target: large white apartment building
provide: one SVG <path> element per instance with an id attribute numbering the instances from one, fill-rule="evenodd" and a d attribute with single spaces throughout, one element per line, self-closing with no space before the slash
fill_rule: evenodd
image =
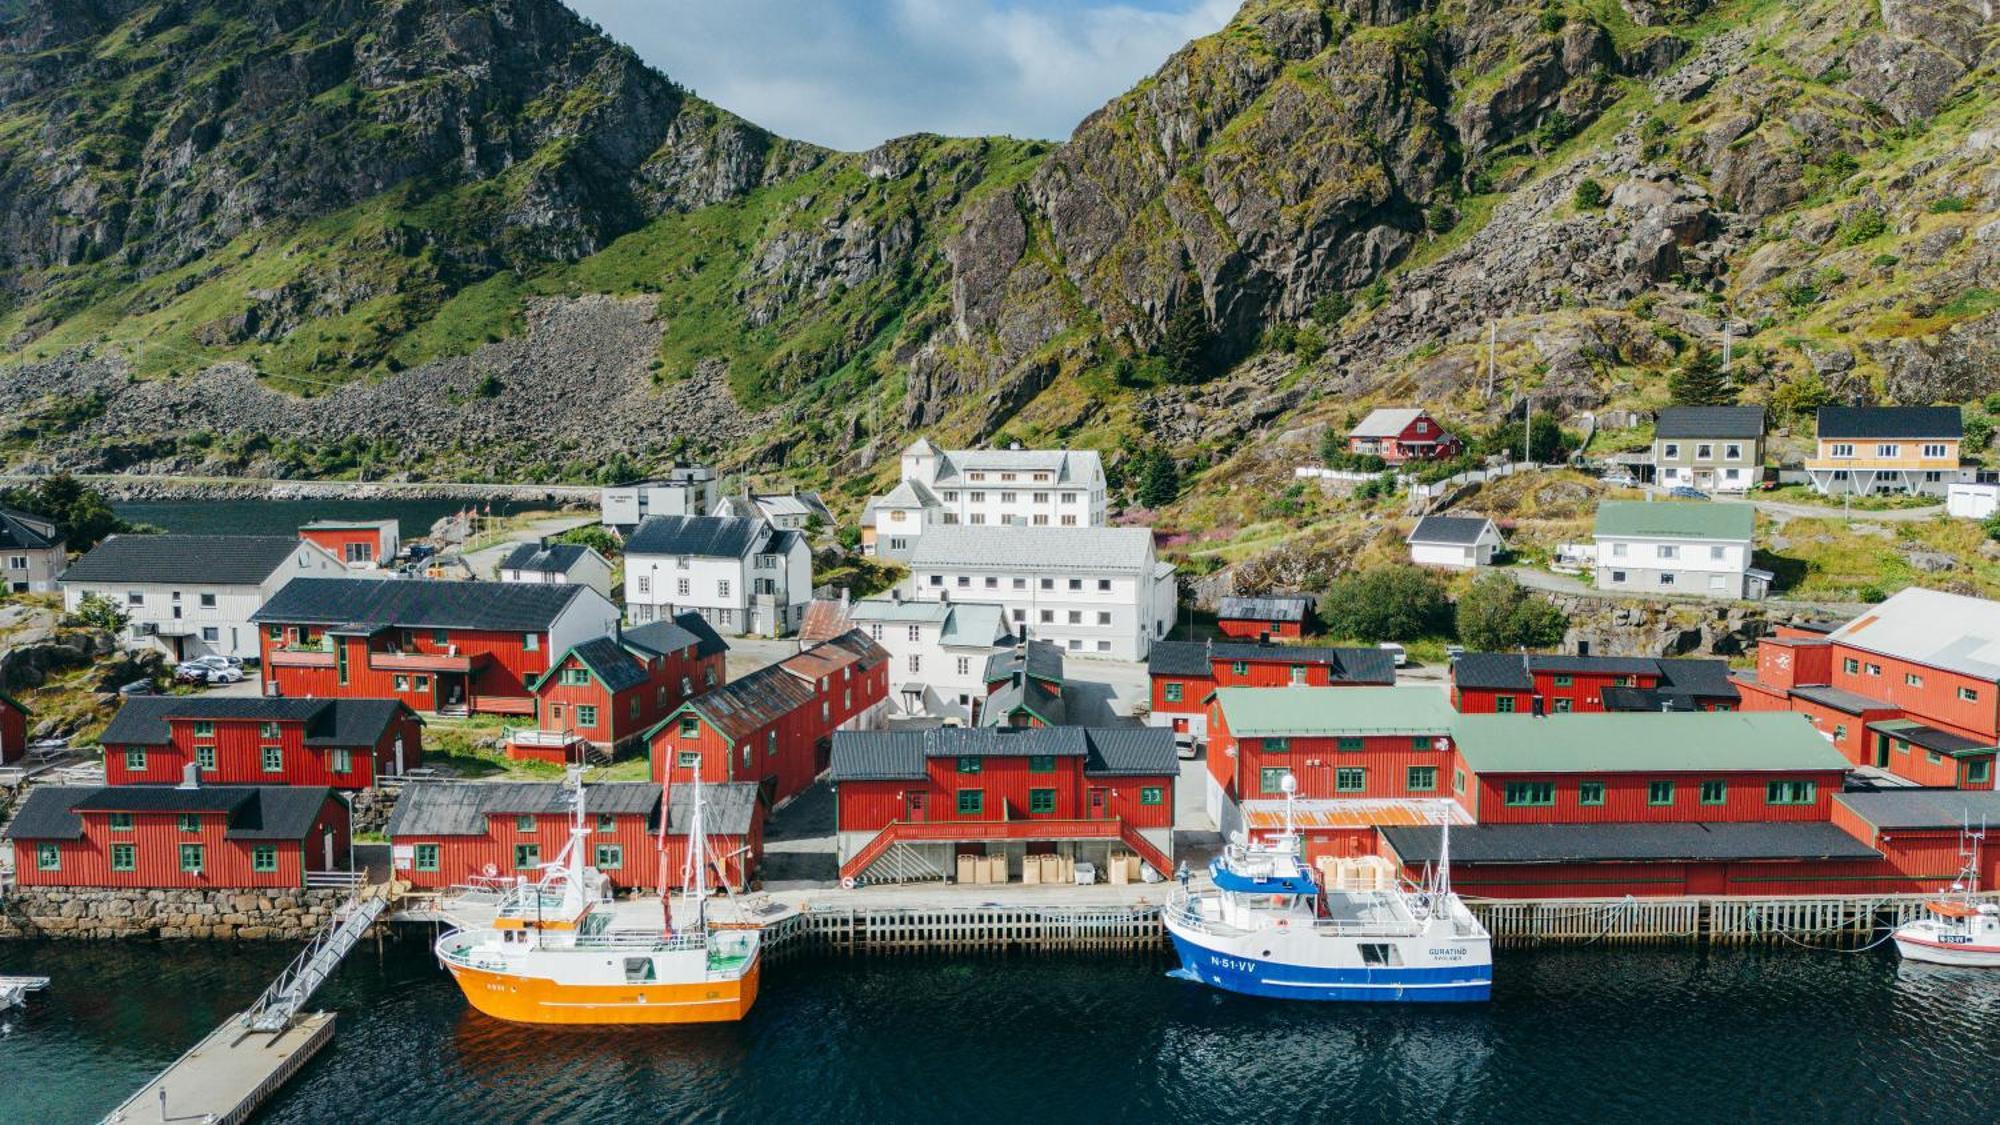
<path id="1" fill-rule="evenodd" d="M 696 516 L 708 514 L 717 502 L 718 484 L 715 473 L 708 466 L 675 466 L 663 477 L 603 487 L 601 491 L 601 522 L 607 526 L 626 529 L 635 527 L 649 516 Z"/>
<path id="2" fill-rule="evenodd" d="M 909 601 L 900 593 L 861 600 L 847 607 L 847 620 L 890 653 L 890 713 L 892 717 L 942 719 L 948 724 L 975 725 L 986 694 L 985 670 L 991 656 L 1012 650 L 1014 642 L 1005 608 L 995 602 Z"/>
<path id="3" fill-rule="evenodd" d="M 251 616 L 294 577 L 356 578 L 342 561 L 314 543 L 290 537 L 206 535 L 114 535 L 103 541 L 66 570 L 61 579 L 65 610 L 74 613 L 86 596 L 95 595 L 111 601 L 128 619 L 124 641 L 133 648 L 155 648 L 178 661 L 209 655 L 255 658 L 261 649 Z"/>
<path id="4" fill-rule="evenodd" d="M 1106 517 L 1106 487 L 1101 458 L 1095 451 L 1037 450 L 940 450 L 921 437 L 901 454 L 901 483 L 887 495 L 871 498 L 863 514 L 863 552 L 899 559 L 909 559 L 917 541 L 931 528 L 942 526 L 1102 527 Z"/>
<path id="5" fill-rule="evenodd" d="M 1149 528 L 945 525 L 931 528 L 912 548 L 908 588 L 911 600 L 974 601 L 1001 605 L 1014 632 L 1059 645 L 1067 654 L 1131 661 L 1145 659 L 1153 641 L 1166 635 L 1176 618 L 1177 593 L 1173 566 L 1158 560 Z"/>
<path id="6" fill-rule="evenodd" d="M 626 537 L 625 582 L 626 621 L 635 625 L 667 620 L 682 612 L 696 612 L 724 635 L 782 636 L 796 629 L 810 600 L 812 585 L 812 555 L 802 532 L 776 529 L 761 520 L 700 516 L 650 516 Z"/>

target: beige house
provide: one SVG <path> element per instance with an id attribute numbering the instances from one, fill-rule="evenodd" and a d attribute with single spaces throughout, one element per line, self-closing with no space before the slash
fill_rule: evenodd
<path id="1" fill-rule="evenodd" d="M 0 564 L 4 564 L 5 589 L 12 593 L 49 592 L 57 589 L 56 581 L 63 572 L 67 559 L 66 544 L 57 526 L 51 521 L 27 513 L 9 509 L 0 509 Z"/>
<path id="2" fill-rule="evenodd" d="M 1945 497 L 1952 483 L 1972 478 L 1959 464 L 1963 432 L 1962 415 L 1958 407 L 1823 407 L 1818 411 L 1817 448 L 1804 464 L 1813 488 L 1825 495 L 1919 493 Z"/>
<path id="3" fill-rule="evenodd" d="M 1665 487 L 1689 487 L 1705 491 L 1742 492 L 1754 487 L 1761 478 L 1764 458 L 1765 413 L 1762 406 L 1668 407 L 1658 414 L 1652 451 L 1657 483 Z"/>

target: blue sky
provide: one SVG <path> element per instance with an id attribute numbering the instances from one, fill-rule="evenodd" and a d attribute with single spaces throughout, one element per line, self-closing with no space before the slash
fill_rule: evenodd
<path id="1" fill-rule="evenodd" d="M 887 138 L 923 131 L 961 135 L 996 133 L 1055 139 L 1065 137 L 1084 116 L 1151 71 L 1184 42 L 1222 27 L 1241 0 L 567 0 L 640 56 L 698 94 L 780 134 L 845 149 L 865 149 Z"/>

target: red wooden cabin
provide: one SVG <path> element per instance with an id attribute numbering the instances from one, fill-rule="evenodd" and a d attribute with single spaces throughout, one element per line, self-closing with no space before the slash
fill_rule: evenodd
<path id="1" fill-rule="evenodd" d="M 375 520 L 329 520 L 315 520 L 299 528 L 299 538 L 319 546 L 351 569 L 376 569 L 386 566 L 400 551 L 399 524 L 395 519 Z"/>
<path id="2" fill-rule="evenodd" d="M 428 889 L 537 877 L 541 865 L 555 862 L 570 838 L 573 817 L 570 792 L 562 782 L 436 782 L 407 786 L 388 825 L 396 877 Z M 692 812 L 692 785 L 675 786 L 664 848 L 660 835 L 661 786 L 648 781 L 589 784 L 584 787 L 586 823 L 591 829 L 585 861 L 605 874 L 616 890 L 679 889 L 685 873 L 686 835 Z M 738 783 L 703 787 L 704 825 L 711 858 L 711 885 L 719 876 L 738 889 L 746 889 L 762 854 L 763 809 L 753 785 Z"/>
<path id="3" fill-rule="evenodd" d="M 653 780 L 663 783 L 698 765 L 704 782 L 749 781 L 760 785 L 768 802 L 786 801 L 811 785 L 826 765 L 834 730 L 875 726 L 886 707 L 888 692 L 888 654 L 864 633 L 854 630 L 688 700 L 647 734 Z"/>
<path id="4" fill-rule="evenodd" d="M 1450 671 L 1453 706 L 1462 713 L 1562 714 L 1619 711 L 1728 711 L 1740 706 L 1740 691 L 1730 678 L 1727 663 L 1723 660 L 1580 656 L 1559 654 L 1465 653 L 1452 659 Z"/>
<path id="5" fill-rule="evenodd" d="M 422 720 L 400 701 L 365 699 L 323 700 L 209 696 L 144 696 L 127 698 L 101 736 L 107 781 L 113 785 L 178 783 L 196 763 L 202 783 L 226 785 L 303 785 L 355 790 L 372 787 L 382 775 L 401 775 L 422 763 Z"/>
<path id="6" fill-rule="evenodd" d="M 611 632 L 620 618 L 616 606 L 595 591 L 583 586 L 395 579 L 368 580 L 296 578 L 285 585 L 251 617 L 259 628 L 265 695 L 293 697 L 394 698 L 422 712 L 532 715 L 536 707 L 530 686 L 547 673 L 550 660 L 576 644 Z"/>
<path id="7" fill-rule="evenodd" d="M 893 872 L 872 872 L 875 863 L 900 844 L 924 855 L 929 870 L 948 874 L 955 854 L 1010 855 L 1012 871 L 1021 855 L 1062 851 L 1081 861 L 1103 864 L 1113 850 L 1131 850 L 1163 876 L 1170 873 L 1177 760 L 1171 733 L 1159 728 L 1104 729 L 1052 727 L 845 732 L 836 735 L 831 775 L 835 785 L 841 872 L 844 878 L 907 878 L 917 867 L 892 863 Z"/>
<path id="8" fill-rule="evenodd" d="M 30 713 L 26 706 L 7 694 L 0 692 L 0 766 L 11 765 L 25 757 L 27 738 L 27 719 Z"/>
<path id="9" fill-rule="evenodd" d="M 1217 616 L 1217 629 L 1225 637 L 1250 641 L 1297 640 L 1303 636 L 1312 617 L 1312 600 L 1304 595 L 1267 595 L 1254 597 L 1225 597 L 1220 600 Z"/>
<path id="10" fill-rule="evenodd" d="M 1390 465 L 1413 460 L 1449 460 L 1464 453 L 1463 441 L 1450 433 L 1425 411 L 1417 408 L 1384 408 L 1371 411 L 1348 435 L 1348 448 L 1351 453 L 1377 456 Z"/>
<path id="11" fill-rule="evenodd" d="M 1260 686 L 1322 686 L 1345 687 L 1395 684 L 1393 657 L 1380 649 L 1234 643 L 1157 641 L 1147 657 L 1151 698 L 1149 724 L 1169 727 L 1199 743 L 1207 738 L 1208 697 L 1219 687 Z"/>
<path id="12" fill-rule="evenodd" d="M 534 685 L 537 726 L 510 731 L 507 746 L 510 757 L 561 762 L 579 761 L 586 746 L 614 755 L 643 740 L 645 733 L 692 696 L 725 683 L 727 644 L 699 614 L 685 613 L 672 619 L 614 632 L 570 647 Z"/>
<path id="13" fill-rule="evenodd" d="M 344 802 L 325 787 L 164 786 L 34 787 L 4 834 L 13 842 L 17 881 L 24 886 L 119 887 L 141 889 L 300 888 L 307 873 L 347 869 L 350 854 L 348 810 Z"/>

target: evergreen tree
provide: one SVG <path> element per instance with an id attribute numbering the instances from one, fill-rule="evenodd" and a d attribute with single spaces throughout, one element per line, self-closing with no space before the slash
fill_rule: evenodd
<path id="1" fill-rule="evenodd" d="M 1681 367 L 1669 376 L 1668 385 L 1671 401 L 1674 405 L 1691 406 L 1714 406 L 1734 404 L 1737 400 L 1737 391 L 1730 376 L 1722 370 L 1718 355 L 1709 348 L 1697 346 L 1689 355 Z"/>
<path id="2" fill-rule="evenodd" d="M 1195 384 L 1205 381 L 1208 375 L 1206 355 L 1211 333 L 1205 313 L 1197 299 L 1186 299 L 1169 319 L 1160 349 L 1168 380 L 1177 384 Z"/>
<path id="3" fill-rule="evenodd" d="M 1178 469 L 1174 459 L 1163 450 L 1156 448 L 1145 455 L 1145 462 L 1141 470 L 1138 498 L 1141 505 L 1147 508 L 1158 508 L 1172 503 L 1178 496 L 1181 487 Z"/>

